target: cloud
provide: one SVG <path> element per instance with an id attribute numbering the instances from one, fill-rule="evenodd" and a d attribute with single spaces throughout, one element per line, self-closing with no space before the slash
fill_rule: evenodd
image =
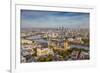
<path id="1" fill-rule="evenodd" d="M 89 13 L 85 13 L 73 12 L 61 12 L 47 11 L 41 11 L 27 10 L 21 10 L 21 26 L 24 27 L 52 27 L 50 28 L 55 27 L 61 27 L 59 26 L 68 27 L 78 27 L 81 26 L 79 27 L 83 26 L 88 27 L 89 25 Z"/>

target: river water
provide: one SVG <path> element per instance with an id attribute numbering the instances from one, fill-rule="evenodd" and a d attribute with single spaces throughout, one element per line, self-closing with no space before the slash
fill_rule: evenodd
<path id="1" fill-rule="evenodd" d="M 28 39 L 35 40 L 35 41 L 43 43 L 48 43 L 48 40 L 45 40 L 40 37 L 42 36 L 32 36 L 27 38 Z M 87 50 L 89 50 L 89 47 L 88 46 L 80 45 L 70 45 L 71 48 L 81 48 Z"/>

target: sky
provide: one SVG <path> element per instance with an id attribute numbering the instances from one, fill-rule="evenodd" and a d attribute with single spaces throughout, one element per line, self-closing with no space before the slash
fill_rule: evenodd
<path id="1" fill-rule="evenodd" d="M 82 13 L 76 12 L 65 12 L 51 11 L 46 11 L 32 10 L 21 10 L 21 28 L 56 28 L 60 27 L 71 28 L 89 28 L 89 13 L 84 13 L 80 12 Z"/>

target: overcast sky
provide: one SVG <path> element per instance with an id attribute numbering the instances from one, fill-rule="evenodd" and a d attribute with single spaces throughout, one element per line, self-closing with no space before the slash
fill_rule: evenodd
<path id="1" fill-rule="evenodd" d="M 89 26 L 89 13 L 85 13 L 71 12 L 61 12 L 47 11 L 43 11 L 29 10 L 21 10 L 21 27 L 23 28 L 27 28 L 28 26 L 28 28 L 32 27 L 41 28 L 52 28 L 59 27 L 63 27 L 70 28 L 68 27 L 72 28 L 70 27 L 75 28 L 83 27 L 88 28 Z"/>

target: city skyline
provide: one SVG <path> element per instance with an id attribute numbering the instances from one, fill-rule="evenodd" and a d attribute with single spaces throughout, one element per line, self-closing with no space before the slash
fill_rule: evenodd
<path id="1" fill-rule="evenodd" d="M 21 30 L 20 35 L 21 33 L 20 40 L 21 38 L 20 44 L 21 46 L 20 51 L 21 49 L 20 55 L 21 57 L 20 62 L 22 63 L 45 62 L 56 61 L 60 61 L 83 60 L 89 60 L 90 58 L 90 40 L 89 33 L 90 35 L 89 22 L 89 13 L 70 12 L 66 12 L 50 11 L 46 11 L 28 10 L 21 10 Z M 26 29 L 23 29 L 24 28 Z M 67 28 L 69 29 L 66 29 Z"/>
<path id="2" fill-rule="evenodd" d="M 46 11 L 32 10 L 21 10 L 21 28 L 54 28 L 58 27 L 73 28 L 89 28 L 89 13 L 84 13 L 80 12 L 82 13 L 76 12 L 64 12 L 50 11 Z"/>

